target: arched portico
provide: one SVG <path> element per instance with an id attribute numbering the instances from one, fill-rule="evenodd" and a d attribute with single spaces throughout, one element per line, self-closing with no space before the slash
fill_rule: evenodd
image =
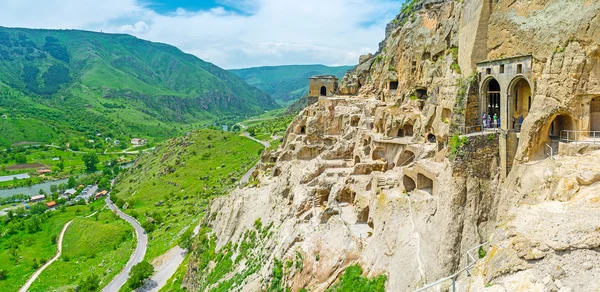
<path id="1" fill-rule="evenodd" d="M 492 77 L 488 77 L 482 84 L 480 96 L 480 118 L 481 124 L 487 124 L 487 127 L 495 128 L 499 125 L 493 123 L 495 115 L 496 120 L 501 119 L 502 109 L 503 111 L 502 100 L 502 92 L 500 84 L 496 78 Z M 492 123 L 491 125 L 486 122 L 484 123 L 483 119 L 484 113 Z"/>
<path id="2" fill-rule="evenodd" d="M 522 75 L 518 75 L 513 78 L 509 84 L 507 92 L 508 92 L 508 111 L 509 109 L 508 118 L 508 129 L 520 131 L 521 124 L 528 115 L 531 107 L 532 93 L 531 84 L 529 80 Z"/>

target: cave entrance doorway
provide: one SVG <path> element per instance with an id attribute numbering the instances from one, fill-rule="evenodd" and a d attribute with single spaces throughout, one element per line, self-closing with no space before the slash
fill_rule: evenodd
<path id="1" fill-rule="evenodd" d="M 413 125 L 407 124 L 406 123 L 403 127 L 403 131 L 405 136 L 412 137 L 413 135 Z"/>
<path id="2" fill-rule="evenodd" d="M 398 129 L 397 133 L 397 137 L 404 137 L 405 133 L 403 129 Z"/>
<path id="3" fill-rule="evenodd" d="M 427 139 L 428 142 L 431 143 L 436 143 L 436 139 L 435 135 L 431 134 L 428 134 Z"/>
<path id="4" fill-rule="evenodd" d="M 303 125 L 300 129 L 300 135 L 305 135 L 306 133 L 306 127 L 304 126 Z"/>
<path id="5" fill-rule="evenodd" d="M 433 180 L 424 175 L 420 173 L 419 173 L 417 177 L 417 188 L 420 190 L 422 190 L 430 194 L 432 194 L 433 190 Z"/>
<path id="6" fill-rule="evenodd" d="M 509 129 L 520 131 L 522 122 L 526 118 L 529 113 L 532 92 L 529 83 L 524 77 L 518 77 L 510 83 L 512 84 L 511 88 L 509 92 L 512 97 L 510 110 L 509 117 Z"/>
<path id="7" fill-rule="evenodd" d="M 407 192 L 411 192 L 415 190 L 416 188 L 416 184 L 414 180 L 410 177 L 406 175 L 404 175 L 403 180 L 403 184 L 406 191 Z"/>
<path id="8" fill-rule="evenodd" d="M 323 96 L 327 96 L 327 88 L 324 86 L 322 86 L 320 90 L 320 95 Z"/>
<path id="9" fill-rule="evenodd" d="M 501 103 L 501 92 L 500 85 L 497 80 L 493 78 L 489 80 L 484 88 L 485 90 L 484 113 L 491 118 L 489 120 L 493 123 L 489 126 L 496 128 L 499 127 L 498 123 L 494 124 L 493 122 L 493 118 L 495 115 L 499 121 L 502 108 Z"/>
<path id="10" fill-rule="evenodd" d="M 389 89 L 392 90 L 397 90 L 398 88 L 398 81 L 391 81 L 389 84 Z"/>
<path id="11" fill-rule="evenodd" d="M 551 141 L 565 140 L 565 142 L 577 140 L 575 133 L 568 132 L 576 130 L 576 123 L 574 119 L 568 114 L 562 114 L 556 116 L 552 121 L 549 128 L 548 135 Z"/>
<path id="12" fill-rule="evenodd" d="M 597 98 L 592 99 L 590 103 L 590 131 L 600 131 L 600 97 L 595 97 Z"/>

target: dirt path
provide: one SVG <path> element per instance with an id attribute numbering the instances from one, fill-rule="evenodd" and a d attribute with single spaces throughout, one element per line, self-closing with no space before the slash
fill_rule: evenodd
<path id="1" fill-rule="evenodd" d="M 56 255 L 36 271 L 26 283 L 26 284 L 22 286 L 19 290 L 19 292 L 26 292 L 37 278 L 46 268 L 60 257 L 62 253 L 62 244 L 64 235 L 68 227 L 73 221 L 72 219 L 71 221 L 67 222 L 62 229 L 57 242 L 57 246 L 58 250 Z"/>

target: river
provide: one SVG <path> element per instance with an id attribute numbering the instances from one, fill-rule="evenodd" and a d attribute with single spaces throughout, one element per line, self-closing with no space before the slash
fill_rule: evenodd
<path id="1" fill-rule="evenodd" d="M 42 189 L 48 194 L 50 194 L 50 185 L 58 185 L 62 183 L 67 183 L 68 179 L 60 179 L 62 180 L 49 181 L 28 187 L 24 187 L 9 189 L 4 189 L 0 190 L 0 197 L 8 197 L 15 194 L 35 195 L 39 194 L 39 190 Z M 133 166 L 134 162 L 129 162 L 121 165 L 121 169 L 127 169 Z"/>
<path id="2" fill-rule="evenodd" d="M 35 195 L 39 194 L 39 190 L 42 189 L 48 194 L 50 193 L 50 185 L 57 185 L 63 183 L 67 183 L 68 179 L 61 179 L 63 180 L 49 181 L 28 187 L 23 187 L 10 189 L 6 189 L 0 190 L 0 197 L 8 197 L 15 194 Z"/>

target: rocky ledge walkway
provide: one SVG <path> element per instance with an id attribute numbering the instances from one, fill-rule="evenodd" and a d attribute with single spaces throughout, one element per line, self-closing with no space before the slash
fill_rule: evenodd
<path id="1" fill-rule="evenodd" d="M 68 227 L 73 221 L 73 219 L 65 224 L 59 235 L 57 243 L 57 246 L 58 250 L 56 255 L 51 259 L 47 262 L 34 273 L 26 283 L 26 284 L 22 286 L 19 290 L 19 292 L 26 292 L 30 287 L 33 283 L 46 268 L 60 257 L 62 253 L 62 244 L 64 235 Z"/>

